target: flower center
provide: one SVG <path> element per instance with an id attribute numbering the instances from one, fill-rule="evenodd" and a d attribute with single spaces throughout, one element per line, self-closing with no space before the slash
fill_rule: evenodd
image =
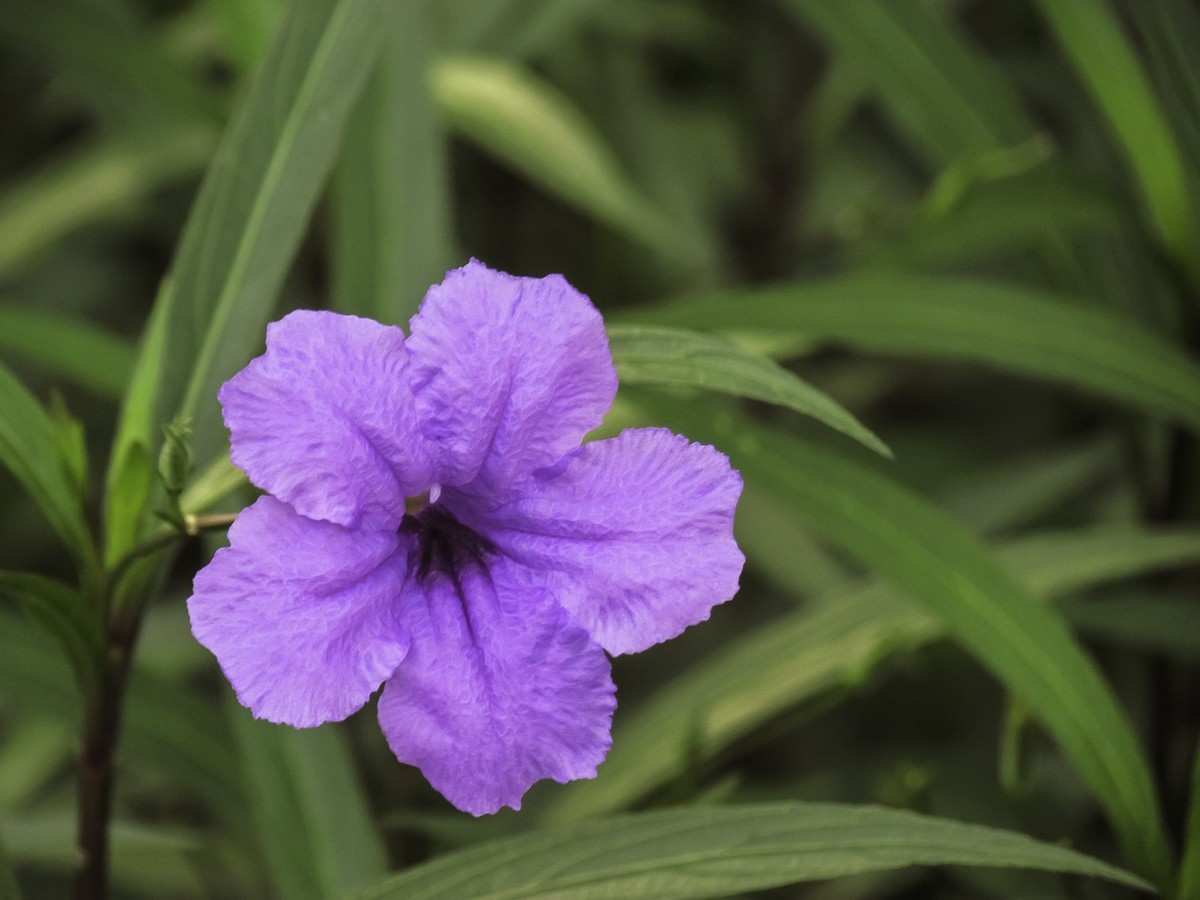
<path id="1" fill-rule="evenodd" d="M 398 530 L 416 536 L 416 550 L 410 558 L 409 567 L 419 580 L 425 580 L 434 575 L 448 575 L 457 585 L 462 572 L 472 565 L 485 569 L 488 557 L 497 550 L 493 543 L 461 523 L 447 511 L 435 505 L 424 505 L 404 515 Z"/>

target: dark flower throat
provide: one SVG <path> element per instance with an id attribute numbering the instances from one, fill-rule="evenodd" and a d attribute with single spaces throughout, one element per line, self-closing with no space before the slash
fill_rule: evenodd
<path id="1" fill-rule="evenodd" d="M 448 512 L 434 505 L 429 505 L 417 512 L 404 515 L 399 528 L 400 532 L 416 536 L 417 542 L 416 552 L 410 557 L 410 572 L 414 572 L 418 580 L 425 581 L 434 575 L 447 575 L 458 585 L 461 574 L 471 565 L 486 570 L 487 557 L 497 552 L 492 542 L 461 523 Z"/>

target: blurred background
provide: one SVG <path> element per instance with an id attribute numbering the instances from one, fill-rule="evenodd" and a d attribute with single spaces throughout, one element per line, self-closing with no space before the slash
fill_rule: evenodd
<path id="1" fill-rule="evenodd" d="M 267 320 L 295 307 L 342 309 L 405 325 L 430 283 L 471 256 L 518 275 L 565 274 L 617 326 L 679 327 L 720 335 L 741 351 L 772 359 L 828 394 L 888 445 L 891 460 L 790 409 L 716 393 L 648 386 L 631 352 L 607 430 L 661 423 L 727 451 L 747 477 L 737 534 L 749 559 L 738 598 L 675 642 L 614 663 L 620 699 L 612 754 L 595 782 L 535 787 L 523 811 L 477 820 L 457 813 L 386 749 L 370 706 L 345 723 L 301 733 L 252 721 L 188 630 L 183 600 L 219 538 L 192 539 L 157 577 L 135 658 L 119 758 L 113 880 L 116 897 L 328 897 L 460 845 L 615 811 L 772 798 L 877 803 L 1012 829 L 1121 861 L 1099 806 L 1026 705 L 903 592 L 814 523 L 813 488 L 789 482 L 816 445 L 941 510 L 1032 593 L 1054 598 L 1113 686 L 1145 749 L 1175 842 L 1181 841 L 1200 711 L 1196 432 L 1200 391 L 1194 360 L 1200 279 L 1196 194 L 1200 152 L 1200 9 L 1188 1 L 966 0 L 410 0 L 381 18 L 359 93 L 295 70 L 280 27 L 298 39 L 334 5 L 303 0 L 0 0 L 0 358 L 60 421 L 80 420 L 87 450 L 76 469 L 93 521 L 139 340 L 168 270 L 182 293 L 222 298 L 235 270 Z M 0 835 L 26 897 L 60 896 L 70 876 L 80 704 L 69 666 L 37 624 L 0 605 Z M 769 896 L 836 898 L 1121 897 L 1124 889 L 1045 874 L 918 868 L 780 889 Z M 231 175 L 208 207 L 193 206 L 204 173 L 253 169 L 270 149 L 255 134 L 289 134 L 297 95 L 311 114 L 281 171 L 279 247 L 238 255 L 222 238 L 221 215 L 257 189 Z M 17 480 L 0 475 L 0 567 L 71 580 L 70 557 Z M 262 349 L 261 323 L 234 310 L 213 386 Z M 195 418 L 199 464 L 218 456 L 225 438 L 208 392 Z M 235 481 L 215 509 L 236 511 L 253 495 Z M 903 515 L 881 495 L 879 516 Z"/>

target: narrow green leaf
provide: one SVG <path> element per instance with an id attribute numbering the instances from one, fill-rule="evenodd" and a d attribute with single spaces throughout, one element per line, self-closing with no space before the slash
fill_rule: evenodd
<path id="1" fill-rule="evenodd" d="M 602 136 L 565 95 L 524 68 L 494 59 L 461 57 L 442 60 L 432 68 L 433 92 L 450 126 L 549 191 L 638 242 L 673 258 L 685 253 L 671 224 L 627 178 Z"/>
<path id="2" fill-rule="evenodd" d="M 0 348 L 27 358 L 54 376 L 61 376 L 105 395 L 120 397 L 127 383 L 135 362 L 135 351 L 130 342 L 94 325 L 62 315 L 5 305 L 0 307 Z"/>
<path id="3" fill-rule="evenodd" d="M 620 379 L 624 383 L 704 388 L 784 406 L 815 419 L 888 457 L 892 454 L 885 444 L 851 414 L 826 394 L 764 356 L 744 351 L 724 340 L 685 330 L 647 326 L 624 326 L 617 324 L 608 327 L 609 342 Z"/>
<path id="4" fill-rule="evenodd" d="M 1179 900 L 1200 900 L 1200 744 L 1195 752 L 1190 790 L 1190 796 L 1185 835 L 1185 843 L 1176 894 Z"/>
<path id="5" fill-rule="evenodd" d="M 754 291 L 728 291 L 690 297 L 630 314 L 628 321 L 708 330 L 719 329 L 773 333 L 792 329 L 818 341 L 893 354 L 969 361 L 1072 386 L 1200 430 L 1200 366 L 1175 347 L 1118 314 L 1076 305 L 1057 297 L 998 283 L 901 275 L 866 274 L 787 284 Z"/>
<path id="6" fill-rule="evenodd" d="M 197 514 L 207 510 L 236 490 L 249 484 L 244 472 L 233 464 L 228 454 L 216 458 L 204 472 L 197 476 L 180 497 L 180 507 L 185 514 Z"/>
<path id="7" fill-rule="evenodd" d="M 234 63 L 243 70 L 252 70 L 261 58 L 282 18 L 283 6 L 280 0 L 208 0 L 207 4 L 215 21 L 220 29 L 227 49 Z"/>
<path id="8" fill-rule="evenodd" d="M 6 724 L 5 740 L 0 745 L 0 815 L 30 804 L 50 786 L 75 759 L 78 736 L 73 734 L 66 723 L 46 716 L 24 718 Z"/>
<path id="9" fill-rule="evenodd" d="M 1195 262 L 1200 238 L 1192 218 L 1191 196 L 1181 155 L 1175 138 L 1124 29 L 1105 0 L 1080 3 L 1073 0 L 1038 0 L 1038 4 L 1110 124 L 1141 186 L 1154 226 L 1164 243 L 1182 263 L 1199 275 Z"/>
<path id="10" fill-rule="evenodd" d="M 53 425 L 35 399 L 6 368 L 0 365 L 0 462 L 8 468 L 37 504 L 50 523 L 76 555 L 87 565 L 94 555 L 93 544 L 67 473 L 59 458 Z"/>
<path id="11" fill-rule="evenodd" d="M 350 119 L 333 185 L 333 304 L 339 311 L 371 317 L 390 324 L 404 325 L 415 312 L 429 285 L 439 281 L 453 260 L 447 142 L 435 106 L 428 77 L 431 45 L 428 0 L 403 3 L 396 27 Z"/>
<path id="12" fill-rule="evenodd" d="M 295 730 L 253 720 L 247 711 L 230 703 L 230 712 L 245 768 L 250 813 L 271 880 L 281 896 L 292 898 L 338 898 L 377 879 L 387 870 L 385 853 L 377 830 L 371 820 L 363 791 L 354 774 L 356 768 L 339 731 L 332 729 Z"/>
<path id="13" fill-rule="evenodd" d="M 777 434 L 740 420 L 733 429 L 690 421 L 684 410 L 672 410 L 663 417 L 694 438 L 707 439 L 729 450 L 735 466 L 748 477 L 769 478 L 816 532 L 921 603 L 942 620 L 956 638 L 1014 692 L 1021 696 L 1053 735 L 1104 808 L 1133 868 L 1164 885 L 1169 867 L 1168 845 L 1150 774 L 1131 726 L 1096 666 L 1077 644 L 1061 617 L 1041 604 L 960 525 L 922 498 L 871 469 L 802 441 Z"/>
<path id="14" fill-rule="evenodd" d="M 196 462 L 203 467 L 219 452 L 224 439 L 215 395 L 217 387 L 244 363 L 261 344 L 264 327 L 339 146 L 345 120 L 399 6 L 384 0 L 304 0 L 294 4 L 223 139 L 190 214 L 174 264 L 160 291 L 118 433 L 109 482 L 110 496 L 125 489 L 122 480 L 139 469 L 133 462 L 139 443 L 154 458 L 158 442 L 158 424 L 182 415 L 193 417 Z M 109 508 L 110 557 L 125 552 L 136 538 L 136 521 Z"/>
<path id="15" fill-rule="evenodd" d="M 153 191 L 201 170 L 211 155 L 217 128 L 207 121 L 167 121 L 133 133 L 113 136 L 73 149 L 7 190 L 0 200 L 0 233 L 6 236 L 0 244 L 0 274 L 11 274 L 68 234 L 92 222 L 122 215 L 136 209 Z"/>
<path id="16" fill-rule="evenodd" d="M 0 596 L 7 598 L 52 636 L 70 663 L 81 688 L 87 693 L 97 685 L 104 667 L 105 644 L 102 625 L 94 609 L 85 602 L 76 588 L 35 574 L 0 571 Z"/>
<path id="17" fill-rule="evenodd" d="M 819 33 L 842 64 L 858 72 L 878 95 L 899 129 L 937 166 L 978 151 L 1023 143 L 1034 132 L 1007 77 L 987 57 L 971 46 L 955 26 L 947 9 L 934 4 L 889 0 L 867 3 L 830 3 L 819 0 L 786 0 L 784 6 Z"/>
<path id="18" fill-rule="evenodd" d="M 447 855 L 394 877 L 359 895 L 358 900 L 395 900 L 557 898 L 561 900 L 597 900 L 601 898 L 698 898 L 724 896 L 795 883 L 919 865 L 958 865 L 1018 868 L 1089 875 L 1145 889 L 1149 886 L 1130 874 L 1098 860 L 1012 832 L 877 807 L 811 803 L 771 804 L 680 809 L 615 817 L 501 840 Z"/>
<path id="19" fill-rule="evenodd" d="M 686 771 L 690 766 L 716 757 L 720 752 L 789 709 L 862 683 L 879 664 L 896 654 L 944 636 L 943 626 L 890 587 L 876 585 L 832 596 L 760 626 L 727 645 L 658 690 L 652 698 L 617 722 L 612 748 L 597 780 L 575 782 L 559 790 L 543 814 L 552 822 L 570 821 L 623 809 Z M 1200 531 L 1141 531 L 1123 528 L 1043 534 L 1004 543 L 995 551 L 997 560 L 1032 592 L 1051 599 L 1106 582 L 1171 567 L 1200 564 Z M 782 471 L 765 480 L 762 470 L 745 471 L 748 491 L 760 484 L 778 484 Z M 788 535 L 801 529 L 794 516 L 778 530 Z"/>

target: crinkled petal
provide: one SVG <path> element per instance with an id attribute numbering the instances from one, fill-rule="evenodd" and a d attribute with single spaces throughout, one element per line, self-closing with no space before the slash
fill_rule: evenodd
<path id="1" fill-rule="evenodd" d="M 215 655 L 241 701 L 260 718 L 304 728 L 344 718 L 360 708 L 397 667 L 405 655 L 410 638 L 396 616 L 406 576 L 406 562 L 394 532 L 360 532 L 305 518 L 277 499 L 263 497 L 241 513 L 229 531 L 230 547 L 218 550 L 211 563 L 197 574 L 188 606 L 194 636 Z"/>
<path id="2" fill-rule="evenodd" d="M 379 721 L 393 751 L 400 760 L 419 767 L 432 785 L 459 809 L 478 815 L 495 812 L 504 805 L 519 809 L 522 796 L 534 782 L 548 777 L 560 782 L 594 776 L 609 747 L 611 718 L 615 702 L 609 662 L 602 649 L 557 604 L 544 579 L 504 559 L 493 558 L 486 573 L 476 566 L 460 573 L 458 579 L 435 575 L 425 580 L 423 589 L 407 595 L 403 619 L 413 635 L 410 653 L 387 684 L 379 702 Z"/>
<path id="3" fill-rule="evenodd" d="M 267 327 L 267 350 L 221 388 L 219 396 L 231 437 L 232 459 L 256 485 L 293 506 L 301 515 L 350 527 L 394 529 L 404 512 L 404 499 L 430 487 L 431 451 L 416 425 L 414 402 L 409 383 L 409 356 L 402 330 L 355 317 L 302 309 Z"/>
<path id="4" fill-rule="evenodd" d="M 485 490 L 496 490 L 537 468 L 551 464 L 579 444 L 584 435 L 599 424 L 612 402 L 618 384 L 601 318 L 588 299 L 556 274 L 541 279 L 511 276 L 474 261 L 448 273 L 443 283 L 430 289 L 413 321 L 409 345 L 414 365 L 414 388 L 424 433 L 439 446 L 440 482 L 461 486 L 480 476 Z"/>
<path id="5" fill-rule="evenodd" d="M 521 498 L 481 513 L 476 506 L 474 525 L 503 551 L 527 566 L 565 573 L 576 588 L 563 593 L 561 602 L 606 650 L 615 654 L 637 652 L 680 633 L 684 628 L 709 618 L 711 608 L 735 595 L 744 559 L 732 536 L 735 506 L 741 491 L 741 478 L 722 453 L 662 429 L 634 429 L 611 439 L 587 444 L 553 469 L 536 473 L 525 486 Z"/>

